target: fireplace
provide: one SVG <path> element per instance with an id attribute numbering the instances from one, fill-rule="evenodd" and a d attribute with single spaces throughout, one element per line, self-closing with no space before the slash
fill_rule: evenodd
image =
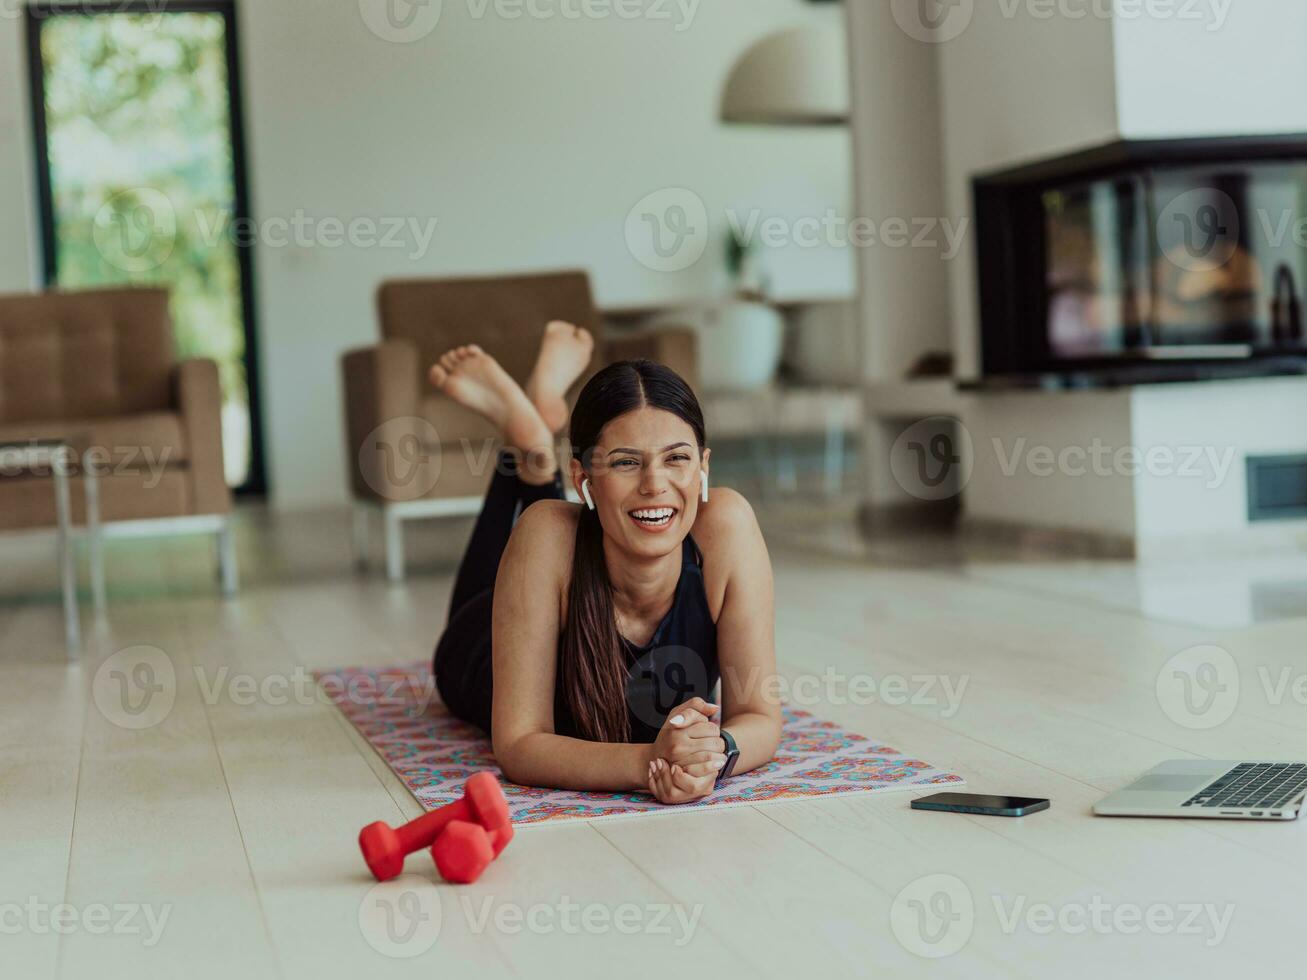
<path id="1" fill-rule="evenodd" d="M 982 387 L 1081 387 L 1307 373 L 1303 307 L 1307 285 L 1307 135 L 1271 137 L 1119 142 L 974 180 L 980 297 Z"/>

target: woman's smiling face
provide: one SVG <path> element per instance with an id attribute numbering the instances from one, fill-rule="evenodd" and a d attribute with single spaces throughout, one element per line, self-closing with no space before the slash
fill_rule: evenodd
<path id="1" fill-rule="evenodd" d="M 700 449 L 693 427 L 673 413 L 646 406 L 615 418 L 601 431 L 598 445 L 591 450 L 588 474 L 575 464 L 572 475 L 579 494 L 583 480 L 590 479 L 590 493 L 605 534 L 622 549 L 644 557 L 660 557 L 678 549 L 694 524 L 710 451 Z"/>

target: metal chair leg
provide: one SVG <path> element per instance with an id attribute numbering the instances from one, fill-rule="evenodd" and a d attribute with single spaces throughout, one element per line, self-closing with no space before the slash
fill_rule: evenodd
<path id="1" fill-rule="evenodd" d="M 78 606 L 76 566 L 72 550 L 71 525 L 71 511 L 68 473 L 72 460 L 61 455 L 53 460 L 52 466 L 58 527 L 58 553 L 61 581 L 67 651 L 69 660 L 76 659 L 81 645 L 80 619 Z"/>
<path id="2" fill-rule="evenodd" d="M 385 508 L 383 512 L 387 577 L 392 582 L 402 582 L 405 577 L 405 564 L 401 517 L 390 508 Z"/>
<path id="3" fill-rule="evenodd" d="M 360 571 L 366 570 L 368 565 L 369 549 L 369 514 L 367 505 L 360 502 L 354 502 L 352 512 L 352 540 L 353 560 L 355 568 Z"/>
<path id="4" fill-rule="evenodd" d="M 93 605 L 97 613 L 103 612 L 106 606 L 106 583 L 104 567 L 98 477 L 92 452 L 88 451 L 83 458 L 82 471 L 86 510 L 86 526 L 88 541 L 88 554 Z"/>
<path id="5" fill-rule="evenodd" d="M 237 562 L 234 538 L 234 530 L 231 519 L 227 517 L 216 534 L 222 592 L 225 598 L 233 598 L 237 595 L 239 587 Z"/>

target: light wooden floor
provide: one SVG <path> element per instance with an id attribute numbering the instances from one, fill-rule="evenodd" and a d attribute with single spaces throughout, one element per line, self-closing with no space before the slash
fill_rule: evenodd
<path id="1" fill-rule="evenodd" d="M 208 545 L 197 541 L 110 544 L 110 616 L 88 626 L 88 649 L 79 665 L 65 665 L 48 541 L 0 540 L 0 976 L 18 978 L 390 977 L 951 976 L 1236 976 L 1297 963 L 1307 848 L 1305 825 L 1102 820 L 1088 815 L 1094 800 L 1160 760 L 1182 756 L 1307 758 L 1307 707 L 1294 701 L 1292 679 L 1307 671 L 1307 559 L 1227 568 L 1149 568 L 983 553 L 934 538 L 854 544 L 845 530 L 771 521 L 778 582 L 778 641 L 785 676 L 927 676 L 966 688 L 955 713 L 945 703 L 861 704 L 824 696 L 812 711 L 965 775 L 971 790 L 1051 796 L 1052 810 L 1020 820 L 912 812 L 902 794 L 525 829 L 477 886 L 448 888 L 418 859 L 409 865 L 422 879 L 373 893 L 353 840 L 364 823 L 413 817 L 420 808 L 333 709 L 309 699 L 245 696 L 236 675 L 293 682 L 311 668 L 413 660 L 427 655 L 440 626 L 464 523 L 426 528 L 414 547 L 415 575 L 401 588 L 350 572 L 342 515 L 268 519 L 256 513 L 240 529 L 247 588 L 234 603 L 213 595 Z M 1156 691 L 1167 658 L 1198 643 L 1223 646 L 1239 665 L 1239 706 L 1224 724 L 1206 731 L 1172 721 Z M 124 714 L 101 708 L 109 656 L 138 644 L 162 649 L 175 671 L 175 701 L 160 724 L 132 731 Z M 51 927 L 48 907 L 63 904 L 63 934 Z M 1291 680 L 1279 704 L 1273 693 L 1285 667 Z"/>

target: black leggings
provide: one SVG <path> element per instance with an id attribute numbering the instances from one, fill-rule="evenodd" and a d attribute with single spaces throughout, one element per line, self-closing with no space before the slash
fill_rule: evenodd
<path id="1" fill-rule="evenodd" d="M 492 697 L 492 652 L 491 635 L 494 586 L 499 564 L 515 524 L 527 507 L 539 500 L 565 500 L 560 473 L 549 484 L 534 486 L 519 479 L 517 457 L 505 451 L 500 456 L 479 516 L 461 562 L 454 585 L 446 628 L 436 647 L 433 666 L 438 689 L 445 704 L 454 715 L 490 733 Z"/>

